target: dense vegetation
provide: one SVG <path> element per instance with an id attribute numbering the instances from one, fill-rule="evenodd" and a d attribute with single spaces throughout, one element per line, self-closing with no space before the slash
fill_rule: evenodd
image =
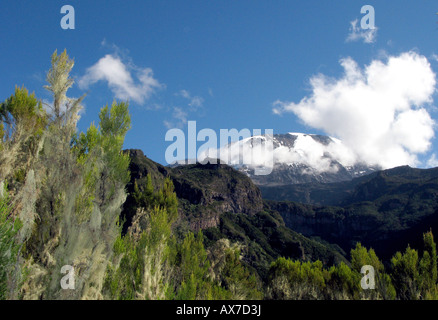
<path id="1" fill-rule="evenodd" d="M 17 88 L 12 96 L 0 105 L 0 299 L 179 299 L 183 300 L 202 299 L 438 299 L 436 245 L 431 231 L 424 233 L 421 248 L 407 247 L 405 251 L 395 253 L 390 260 L 380 261 L 374 250 L 356 243 L 349 256 L 338 246 L 316 238 L 311 239 L 289 228 L 281 215 L 270 207 L 263 207 L 259 191 L 247 177 L 226 166 L 189 166 L 182 168 L 167 168 L 157 165 L 145 157 L 133 157 L 132 153 L 122 151 L 124 138 L 131 125 L 127 102 L 114 102 L 100 110 L 98 127 L 92 124 L 86 132 L 78 132 L 76 127 L 83 97 L 77 99 L 67 98 L 67 92 L 74 82 L 69 76 L 74 64 L 65 51 L 59 55 L 55 50 L 47 77 L 47 89 L 53 94 L 53 103 L 46 106 L 25 88 Z M 362 289 L 361 284 L 365 275 L 360 272 L 366 264 L 375 269 L 375 289 Z M 74 289 L 63 289 L 60 283 L 65 275 L 61 271 L 66 264 L 74 268 Z"/>

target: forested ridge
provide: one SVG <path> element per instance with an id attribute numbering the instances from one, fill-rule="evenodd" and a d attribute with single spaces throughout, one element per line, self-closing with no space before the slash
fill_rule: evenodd
<path id="1" fill-rule="evenodd" d="M 407 247 L 405 251 L 394 253 L 389 261 L 380 261 L 374 250 L 357 243 L 349 254 L 341 255 L 337 247 L 307 238 L 287 227 L 279 214 L 253 202 L 243 202 L 233 196 L 218 195 L 213 187 L 202 190 L 212 176 L 234 181 L 231 187 L 236 193 L 252 188 L 227 167 L 210 168 L 208 179 L 197 165 L 155 176 L 150 172 L 137 181 L 132 177 L 132 158 L 123 149 L 124 138 L 131 126 L 128 102 L 114 102 L 101 108 L 98 125 L 91 124 L 86 132 L 78 132 L 77 124 L 84 97 L 69 99 L 67 92 L 74 82 L 70 75 L 74 62 L 65 51 L 60 54 L 54 51 L 45 88 L 52 94 L 53 104 L 46 105 L 25 87 L 17 87 L 11 96 L 0 105 L 0 299 L 46 300 L 63 299 L 167 300 L 222 299 L 398 299 L 409 300 L 438 298 L 436 245 L 431 231 L 424 233 L 422 248 Z M 375 289 L 361 288 L 362 267 L 366 265 L 373 266 L 376 277 Z M 67 265 L 74 269 L 74 289 L 65 289 L 60 284 L 65 274 L 60 271 Z M 195 203 L 184 190 L 189 187 L 202 197 L 214 199 L 211 203 Z M 199 217 L 209 218 L 207 225 L 203 225 Z M 241 210 L 234 214 L 220 210 Z M 236 207 L 224 205 L 236 202 Z M 256 189 L 251 196 L 258 197 Z M 216 188 L 225 188 L 219 183 Z"/>

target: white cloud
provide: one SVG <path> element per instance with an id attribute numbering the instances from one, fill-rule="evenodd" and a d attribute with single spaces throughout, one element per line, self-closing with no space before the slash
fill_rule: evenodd
<path id="1" fill-rule="evenodd" d="M 195 110 L 198 108 L 203 106 L 204 99 L 202 97 L 198 96 L 191 96 L 191 94 L 186 90 L 182 90 L 177 94 L 184 98 L 188 100 L 189 100 L 189 104 L 188 104 L 191 109 Z"/>
<path id="2" fill-rule="evenodd" d="M 95 64 L 87 69 L 86 74 L 78 80 L 78 84 L 81 89 L 86 89 L 91 85 L 99 81 L 106 81 L 116 98 L 123 100 L 132 100 L 140 104 L 143 104 L 155 90 L 163 86 L 154 78 L 152 69 L 148 68 L 139 68 L 131 64 L 130 65 L 124 64 L 118 56 L 107 54 Z M 132 73 L 135 73 L 137 81 L 134 80 Z"/>
<path id="3" fill-rule="evenodd" d="M 186 90 L 182 90 L 179 92 L 179 96 L 180 95 L 185 98 L 188 99 L 190 99 L 190 95 L 188 91 Z"/>
<path id="4" fill-rule="evenodd" d="M 347 37 L 346 40 L 348 42 L 363 40 L 364 43 L 374 43 L 377 36 L 377 32 L 378 28 L 376 26 L 372 29 L 363 29 L 359 26 L 358 25 L 358 19 L 356 19 L 350 22 L 350 32 Z"/>
<path id="5" fill-rule="evenodd" d="M 171 129 L 175 127 L 173 123 L 169 121 L 165 120 L 164 119 L 163 124 L 167 129 Z"/>
<path id="6" fill-rule="evenodd" d="M 187 113 L 180 108 L 178 107 L 174 107 L 173 112 L 173 118 L 180 120 L 183 124 L 186 124 L 187 122 Z"/>
<path id="7" fill-rule="evenodd" d="M 335 159 L 338 153 L 342 151 L 343 145 L 338 141 L 327 146 L 313 139 L 311 135 L 297 134 L 293 149 L 285 146 L 280 146 L 274 149 L 274 162 L 292 165 L 297 163 L 306 165 L 312 168 L 314 171 L 319 173 L 324 172 L 337 172 L 338 167 L 332 163 L 331 158 L 326 156 L 329 152 Z"/>
<path id="8" fill-rule="evenodd" d="M 181 108 L 179 107 L 173 107 L 172 112 L 172 116 L 173 120 L 171 121 L 167 120 L 163 121 L 164 126 L 169 129 L 176 128 L 182 128 L 186 123 L 187 125 L 188 117 L 188 113 Z"/>
<path id="9" fill-rule="evenodd" d="M 307 125 L 325 132 L 329 135 L 340 139 L 347 149 L 338 150 L 338 161 L 347 165 L 353 161 L 360 161 L 374 165 L 379 165 L 385 168 L 408 164 L 413 166 L 418 165 L 417 155 L 429 150 L 434 133 L 434 122 L 424 106 L 432 102 L 436 82 L 435 75 L 425 57 L 413 52 L 409 52 L 396 56 L 388 57 L 386 61 L 374 60 L 362 70 L 352 58 L 341 59 L 340 63 L 344 69 L 344 75 L 338 79 L 331 79 L 322 74 L 311 77 L 312 94 L 303 98 L 299 103 L 274 102 L 274 113 L 292 112 Z"/>
<path id="10" fill-rule="evenodd" d="M 433 168 L 431 167 L 438 167 L 438 160 L 435 153 L 433 153 L 431 157 L 428 159 L 427 163 L 427 167 Z"/>
<path id="11" fill-rule="evenodd" d="M 167 129 L 176 128 L 181 128 L 188 123 L 188 119 L 189 113 L 197 111 L 204 106 L 203 105 L 204 99 L 199 96 L 192 96 L 189 91 L 185 90 L 181 90 L 174 95 L 182 97 L 188 101 L 188 106 L 184 109 L 180 107 L 173 107 L 171 110 L 172 120 L 165 120 L 163 123 Z"/>

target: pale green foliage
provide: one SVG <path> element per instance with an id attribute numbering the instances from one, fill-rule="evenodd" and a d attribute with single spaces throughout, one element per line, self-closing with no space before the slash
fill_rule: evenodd
<path id="1" fill-rule="evenodd" d="M 437 274 L 437 251 L 436 246 L 433 235 L 431 230 L 423 235 L 424 249 L 422 259 L 421 257 L 419 268 L 422 275 L 421 279 L 421 283 L 422 295 L 424 299 L 429 299 L 438 300 Z"/>
<path id="2" fill-rule="evenodd" d="M 135 182 L 134 187 L 134 192 L 133 196 L 139 206 L 147 209 L 151 209 L 157 206 L 162 208 L 166 208 L 168 216 L 170 220 L 176 220 L 178 213 L 178 202 L 177 197 L 174 191 L 174 187 L 172 182 L 170 178 L 168 177 L 164 180 L 164 184 L 162 188 L 160 188 L 158 192 L 155 193 L 153 188 L 152 181 L 150 174 L 148 174 L 146 186 L 145 190 L 140 191 L 138 187 L 137 182 Z"/>
<path id="3" fill-rule="evenodd" d="M 68 75 L 74 63 L 64 51 L 61 55 L 52 54 L 52 66 L 47 77 L 49 84 L 46 88 L 53 93 L 55 118 L 51 119 L 43 133 L 40 150 L 30 169 L 25 171 L 25 184 L 21 191 L 25 194 L 35 191 L 21 211 L 20 216 L 25 218 L 23 232 L 19 235 L 26 244 L 25 256 L 29 274 L 22 287 L 23 299 L 97 299 L 102 297 L 101 293 L 106 267 L 113 254 L 113 245 L 120 231 L 117 225 L 122 205 L 126 198 L 125 186 L 129 178 L 128 166 L 130 161 L 121 151 L 125 134 L 131 125 L 127 104 L 114 102 L 110 111 L 107 107 L 102 109 L 100 128 L 91 126 L 86 135 L 82 134 L 77 138 L 72 140 L 76 135 L 76 127 L 82 99 L 70 99 L 66 97 L 66 92 L 73 82 Z M 75 290 L 63 290 L 60 286 L 60 280 L 63 276 L 60 271 L 63 265 L 72 265 L 75 269 Z"/>
<path id="4" fill-rule="evenodd" d="M 169 221 L 166 209 L 161 209 L 155 206 L 154 210 L 149 212 L 148 220 L 148 224 L 140 242 L 145 242 L 144 246 L 145 250 L 144 255 L 144 266 L 142 283 L 137 294 L 140 299 L 164 299 L 169 285 L 169 281 L 171 270 L 168 259 L 168 242 L 171 235 L 171 225 L 173 221 Z"/>
<path id="5" fill-rule="evenodd" d="M 174 275 L 175 296 L 170 297 L 182 300 L 206 299 L 211 300 L 216 300 L 229 299 L 238 300 L 261 299 L 263 294 L 259 291 L 259 283 L 253 274 L 251 274 L 241 261 L 240 247 L 225 240 L 218 241 L 210 251 L 205 250 L 203 242 L 204 237 L 200 230 L 196 235 L 190 231 L 185 237 L 181 244 L 176 245 Z"/>
<path id="6" fill-rule="evenodd" d="M 20 243 L 26 242 L 30 237 L 34 228 L 36 220 L 38 216 L 35 208 L 38 194 L 37 189 L 34 170 L 30 169 L 26 175 L 25 182 L 23 186 L 20 191 L 15 198 L 16 202 L 21 204 L 21 209 L 18 214 L 18 218 L 19 217 L 23 224 L 19 234 L 19 239 Z"/>
<path id="7" fill-rule="evenodd" d="M 351 264 L 352 268 L 356 273 L 360 273 L 362 267 L 366 265 L 374 267 L 375 276 L 375 280 L 376 290 L 358 290 L 360 299 L 374 299 L 372 300 L 381 299 L 390 300 L 394 299 L 396 295 L 395 290 L 390 280 L 389 275 L 385 273 L 384 266 L 378 258 L 373 249 L 368 250 L 359 243 L 358 242 L 355 249 L 351 250 Z"/>
<path id="8" fill-rule="evenodd" d="M 67 100 L 66 93 L 68 89 L 72 86 L 74 82 L 69 75 L 74 65 L 74 61 L 69 58 L 65 49 L 59 56 L 56 51 L 52 54 L 51 61 L 52 66 L 47 75 L 46 79 L 49 85 L 43 86 L 52 93 L 54 99 L 53 106 L 56 119 L 61 116 L 61 107 L 63 103 Z"/>
<path id="9" fill-rule="evenodd" d="M 210 271 L 214 274 L 214 279 L 220 287 L 224 289 L 222 292 L 223 296 L 218 294 L 215 299 L 223 298 L 235 300 L 246 300 L 253 299 L 258 300 L 263 298 L 262 292 L 260 291 L 261 285 L 258 279 L 245 266 L 242 261 L 241 246 L 235 243 L 231 243 L 228 239 L 222 239 L 217 242 L 209 253 L 209 259 L 211 263 Z"/>
<path id="10" fill-rule="evenodd" d="M 110 110 L 107 105 L 101 109 L 99 116 L 100 120 L 101 132 L 104 135 L 109 135 L 115 137 L 124 137 L 130 128 L 130 122 L 131 124 L 130 116 L 128 112 L 128 104 L 123 102 L 118 104 L 114 101 Z M 123 145 L 123 141 L 117 141 L 120 143 L 119 148 Z"/>
<path id="11" fill-rule="evenodd" d="M 31 166 L 41 147 L 41 142 L 43 138 L 43 131 L 47 123 L 47 117 L 42 107 L 42 103 L 36 99 L 34 94 L 29 94 L 28 89 L 16 87 L 13 95 L 0 105 L 0 148 L 2 152 L 0 154 L 0 180 L 9 179 L 13 183 L 13 179 L 19 171 L 25 171 Z"/>
<path id="12" fill-rule="evenodd" d="M 144 207 L 138 209 L 126 236 L 118 238 L 114 246 L 115 255 L 112 262 L 108 267 L 104 288 L 105 297 L 112 299 L 165 299 L 167 293 L 170 289 L 170 278 L 173 271 L 170 261 L 170 247 L 172 231 L 171 227 L 176 219 L 175 213 L 169 216 L 168 212 L 176 212 L 177 204 L 166 198 L 174 199 L 173 186 L 168 180 L 158 192 L 149 194 Z"/>
<path id="13" fill-rule="evenodd" d="M 398 294 L 401 300 L 415 300 L 419 299 L 421 294 L 419 288 L 419 282 L 418 259 L 418 251 L 409 247 L 408 247 L 403 255 L 398 251 L 391 260 L 392 268 L 393 270 L 392 277 L 394 285 L 397 289 Z"/>
<path id="14" fill-rule="evenodd" d="M 20 220 L 18 218 L 14 218 L 11 214 L 11 204 L 9 196 L 5 186 L 1 186 L 2 190 L 0 198 L 0 300 L 15 298 L 15 292 L 17 289 L 17 283 L 20 279 L 21 273 L 20 268 L 17 264 L 18 254 L 20 248 L 20 244 L 15 237 L 18 233 L 21 226 Z"/>
<path id="15" fill-rule="evenodd" d="M 100 121 L 100 134 L 102 139 L 100 143 L 103 150 L 103 155 L 109 168 L 109 174 L 114 181 L 120 181 L 126 184 L 130 178 L 129 173 L 126 169 L 129 164 L 129 155 L 119 153 L 123 146 L 124 138 L 131 126 L 131 121 L 128 109 L 128 104 L 123 102 L 119 103 L 113 102 L 111 109 L 106 106 L 102 109 L 99 115 Z"/>
<path id="16" fill-rule="evenodd" d="M 360 287 L 360 281 L 361 277 L 359 273 L 353 270 L 343 262 L 336 266 L 332 266 L 329 270 L 327 282 L 327 287 L 328 295 L 331 299 L 338 300 L 343 300 L 358 299 L 361 292 Z"/>
<path id="17" fill-rule="evenodd" d="M 226 266 L 227 260 L 227 252 L 240 252 L 241 246 L 237 243 L 233 243 L 228 239 L 219 239 L 208 251 L 208 257 L 210 261 L 211 266 L 210 267 L 210 278 L 215 281 L 221 281 L 221 275 Z"/>
<path id="18" fill-rule="evenodd" d="M 15 236 L 15 241 L 18 247 L 22 247 L 31 234 L 34 225 L 35 213 L 35 206 L 38 193 L 36 186 L 35 173 L 34 169 L 44 141 L 45 131 L 47 124 L 47 117 L 40 101 L 36 99 L 34 94 L 29 94 L 26 88 L 16 88 L 14 94 L 0 105 L 0 122 L 3 130 L 0 149 L 0 193 L 4 193 L 3 188 L 7 180 L 10 188 L 11 198 L 9 207 L 11 219 L 22 222 L 23 226 Z M 9 297 L 14 299 L 19 296 L 19 288 L 22 283 L 23 262 L 16 250 L 14 258 L 16 262 L 13 272 L 9 275 Z"/>
<path id="19" fill-rule="evenodd" d="M 358 242 L 355 249 L 351 250 L 351 266 L 354 271 L 360 272 L 362 267 L 366 265 L 370 265 L 378 272 L 382 272 L 384 269 L 383 265 L 378 258 L 375 253 L 374 249 L 368 249 L 364 247 Z"/>
<path id="20" fill-rule="evenodd" d="M 5 133 L 4 128 L 4 126 L 2 122 L 0 122 L 0 151 L 4 150 L 3 149 L 3 143 L 4 143 L 3 141 Z"/>
<path id="21" fill-rule="evenodd" d="M 319 261 L 313 262 L 307 262 L 293 261 L 289 259 L 279 258 L 271 266 L 270 274 L 271 278 L 270 282 L 269 293 L 270 297 L 274 299 L 297 300 L 305 299 L 306 300 L 323 299 L 323 291 L 326 285 L 326 280 L 324 276 L 323 264 Z"/>
<path id="22" fill-rule="evenodd" d="M 289 259 L 279 258 L 271 265 L 268 292 L 269 297 L 275 299 L 312 299 L 349 300 L 365 300 L 396 299 L 396 294 L 395 289 L 392 283 L 389 275 L 385 273 L 384 267 L 372 249 L 368 250 L 359 243 L 351 251 L 351 267 L 342 262 L 339 264 L 328 269 L 324 268 L 320 261 L 310 262 L 293 261 Z M 366 265 L 373 266 L 375 273 L 375 289 L 364 290 L 361 286 L 361 279 L 365 276 L 361 272 L 362 267 Z"/>
<path id="23" fill-rule="evenodd" d="M 93 192 L 99 183 L 104 183 L 106 192 L 103 196 L 111 198 L 119 184 L 125 185 L 129 180 L 129 173 L 127 169 L 129 165 L 129 156 L 121 152 L 125 135 L 130 127 L 130 118 L 127 103 L 113 103 L 110 111 L 107 106 L 102 108 L 99 116 L 100 120 L 100 124 L 98 128 L 92 124 L 88 129 L 86 134 L 82 133 L 75 140 L 73 150 L 77 157 L 77 161 L 84 171 L 84 187 L 76 198 L 76 208 L 79 215 L 85 218 L 91 213 L 96 194 Z M 104 170 L 100 167 L 104 164 Z"/>
<path id="24" fill-rule="evenodd" d="M 210 264 L 207 258 L 207 253 L 203 244 L 203 236 L 201 232 L 198 233 L 196 237 L 193 233 L 189 232 L 186 236 L 179 250 L 179 262 L 181 277 L 181 284 L 177 291 L 176 299 L 186 300 L 205 299 L 212 298 L 211 286 L 208 286 L 208 275 Z"/>
<path id="25" fill-rule="evenodd" d="M 391 260 L 392 268 L 392 272 L 391 276 L 399 299 L 406 300 L 431 299 L 435 300 L 438 299 L 437 274 L 437 262 L 436 245 L 431 232 L 428 232 L 423 235 L 424 247 L 423 253 L 421 257 L 417 250 L 408 247 L 404 253 L 397 252 Z"/>

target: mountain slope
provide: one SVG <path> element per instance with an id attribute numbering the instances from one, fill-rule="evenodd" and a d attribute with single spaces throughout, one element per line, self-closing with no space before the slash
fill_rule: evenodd
<path id="1" fill-rule="evenodd" d="M 283 186 L 258 186 L 261 190 L 264 199 L 279 201 L 291 201 L 316 205 L 326 205 L 343 206 L 357 202 L 364 201 L 373 201 L 385 194 L 405 193 L 411 191 L 411 187 L 421 186 L 431 182 L 434 189 L 435 178 L 438 178 L 438 168 L 428 169 L 422 169 L 412 168 L 408 166 L 402 166 L 386 170 L 379 171 L 357 178 L 347 181 L 343 181 L 336 183 L 308 183 Z"/>
<path id="2" fill-rule="evenodd" d="M 129 224 L 132 217 L 135 212 L 134 187 L 135 181 L 141 191 L 145 189 L 148 174 L 151 174 L 152 184 L 157 188 L 163 184 L 165 178 L 169 177 L 172 181 L 180 204 L 180 212 L 184 213 L 185 217 L 190 229 L 203 229 L 218 225 L 220 215 L 225 212 L 240 213 L 252 215 L 263 210 L 263 204 L 260 191 L 247 176 L 226 165 L 220 164 L 198 164 L 169 168 L 154 162 L 146 157 L 141 150 L 128 150 L 131 161 L 130 167 L 131 175 L 131 181 L 128 185 L 129 196 L 125 205 L 124 216 Z"/>
<path id="3" fill-rule="evenodd" d="M 338 244 L 347 252 L 358 240 L 365 245 L 373 247 L 380 256 L 387 257 L 410 244 L 416 243 L 417 239 L 421 239 L 421 233 L 438 228 L 438 168 L 430 169 L 415 169 L 405 166 L 378 172 L 355 179 L 348 183 L 312 185 L 307 194 L 312 196 L 312 202 L 326 202 L 329 198 L 327 194 L 333 196 L 331 201 L 338 206 L 318 206 L 285 201 L 264 201 L 267 207 L 280 213 L 288 227 L 309 237 L 318 236 L 329 242 Z M 306 188 L 302 185 L 295 189 L 298 198 L 303 197 Z"/>
<path id="4" fill-rule="evenodd" d="M 205 229 L 204 233 L 207 239 L 208 244 L 223 239 L 230 239 L 231 241 L 240 243 L 244 247 L 243 252 L 243 258 L 249 265 L 253 266 L 262 277 L 266 275 L 271 262 L 280 257 L 288 257 L 302 261 L 314 261 L 319 260 L 326 265 L 334 265 L 343 262 L 349 264 L 345 257 L 345 252 L 338 246 L 320 242 L 314 239 L 310 239 L 286 226 L 281 216 L 277 211 L 267 210 L 252 216 L 241 214 L 231 214 L 229 213 L 221 215 L 218 227 Z"/>

